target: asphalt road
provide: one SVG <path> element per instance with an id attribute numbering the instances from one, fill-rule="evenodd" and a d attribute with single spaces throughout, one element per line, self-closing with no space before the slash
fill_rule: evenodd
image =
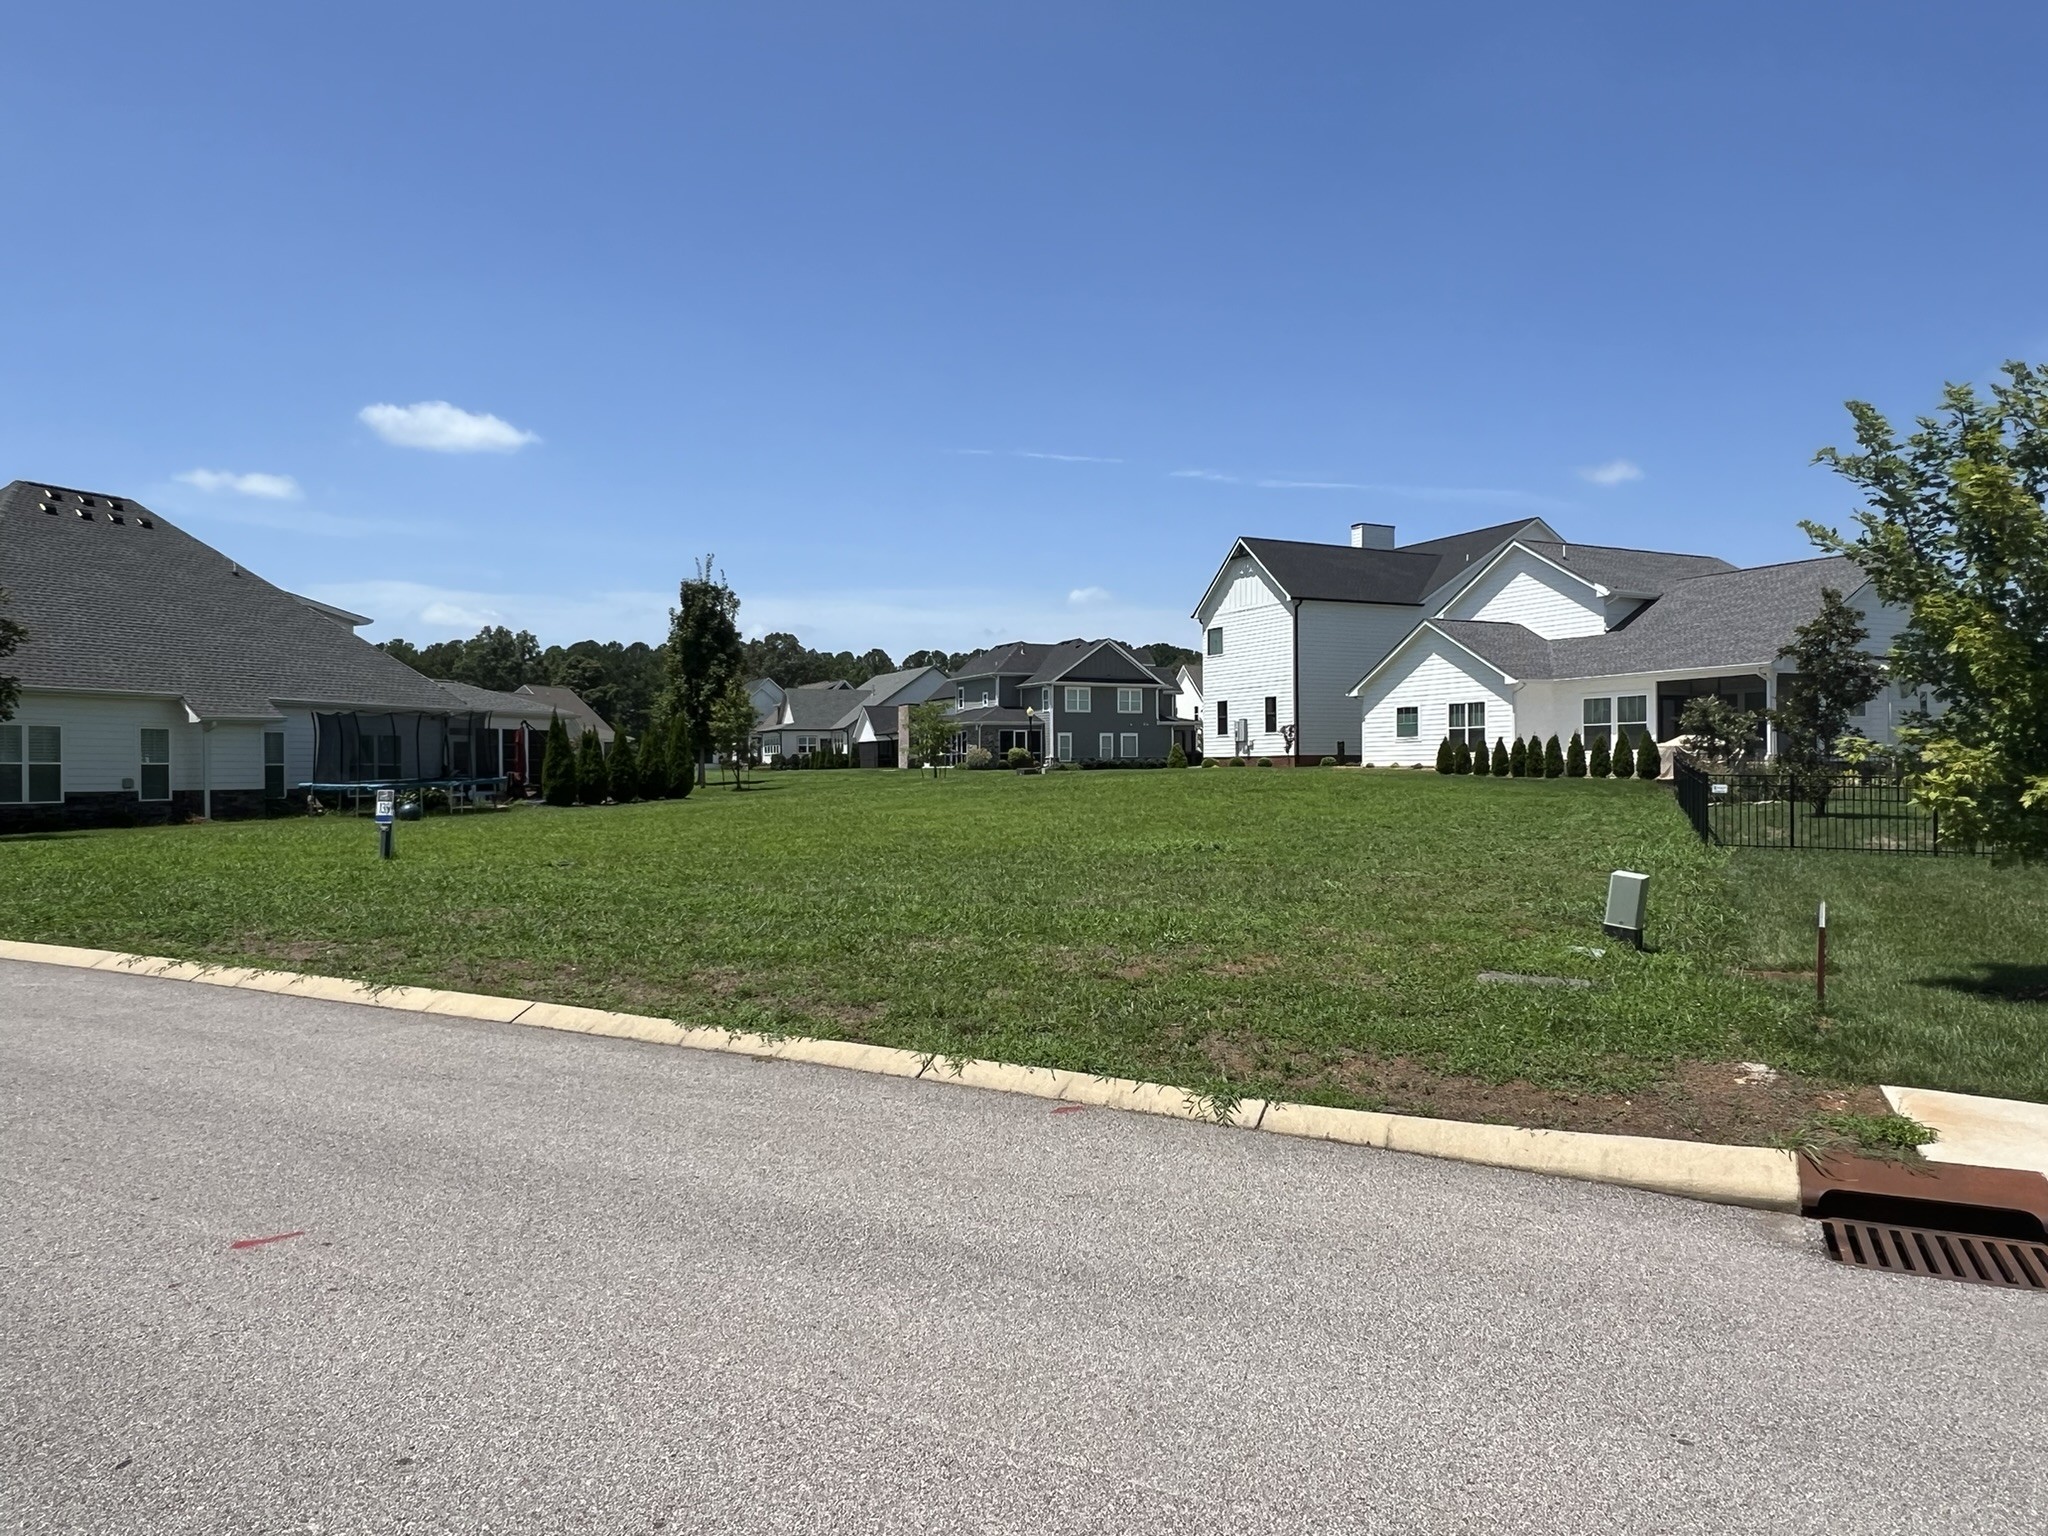
<path id="1" fill-rule="evenodd" d="M 2048 1502 L 2048 1304 L 2041 1298 L 1830 1266 L 1797 1220 L 1421 1159 L 819 1069 L 130 977 L 0 963 L 0 1530 L 27 1532 L 1303 1532 L 2036 1531 Z"/>

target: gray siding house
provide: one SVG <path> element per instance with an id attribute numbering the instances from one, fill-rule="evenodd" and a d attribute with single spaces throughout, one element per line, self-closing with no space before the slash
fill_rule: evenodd
<path id="1" fill-rule="evenodd" d="M 1164 761 L 1185 723 L 1177 715 L 1178 688 L 1173 681 L 1115 640 L 1079 640 L 1053 644 L 1013 643 L 981 652 L 962 663 L 953 676 L 958 752 L 976 744 L 999 756 L 1021 746 L 1043 761 L 1049 744 L 1052 758 L 1063 762 Z"/>

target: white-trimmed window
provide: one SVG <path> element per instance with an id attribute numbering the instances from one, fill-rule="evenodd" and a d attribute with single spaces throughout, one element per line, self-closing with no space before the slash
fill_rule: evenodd
<path id="1" fill-rule="evenodd" d="M 1618 696 L 1616 700 L 1616 718 L 1620 733 L 1632 742 L 1639 743 L 1648 732 L 1647 715 L 1647 694 Z"/>
<path id="2" fill-rule="evenodd" d="M 1396 734 L 1398 738 L 1419 738 L 1419 706 L 1397 706 L 1396 711 Z"/>
<path id="3" fill-rule="evenodd" d="M 61 761 L 61 726 L 0 722 L 0 803 L 59 803 L 63 800 Z"/>
<path id="4" fill-rule="evenodd" d="M 1486 707 L 1484 702 L 1452 703 L 1448 707 L 1448 736 L 1454 742 L 1465 741 L 1474 746 L 1484 746 L 1486 739 Z"/>
<path id="5" fill-rule="evenodd" d="M 1584 745 L 1590 750 L 1596 741 L 1612 743 L 1613 699 L 1606 696 L 1583 699 L 1581 736 Z"/>
<path id="6" fill-rule="evenodd" d="M 1073 736 L 1069 733 L 1057 733 L 1056 740 L 1056 749 L 1058 759 L 1063 762 L 1072 762 L 1074 758 Z"/>
<path id="7" fill-rule="evenodd" d="M 264 732 L 264 792 L 267 799 L 282 800 L 286 794 L 285 771 L 285 738 L 283 732 Z M 479 765 L 472 765 L 472 771 L 478 771 Z"/>
<path id="8" fill-rule="evenodd" d="M 1113 760 L 1115 756 L 1116 738 L 1115 733 L 1106 732 L 1099 734 L 1098 743 L 1098 759 L 1104 761 Z"/>
<path id="9" fill-rule="evenodd" d="M 1266 696 L 1264 700 L 1265 733 L 1274 735 L 1279 729 L 1278 721 L 1277 696 Z"/>
<path id="10" fill-rule="evenodd" d="M 1136 759 L 1139 754 L 1139 733 L 1121 733 L 1120 754 L 1124 759 Z"/>
<path id="11" fill-rule="evenodd" d="M 1054 688 L 1050 685 L 1045 685 L 1042 689 L 1040 708 L 1045 711 L 1051 711 L 1054 704 Z"/>
<path id="12" fill-rule="evenodd" d="M 815 753 L 819 744 L 819 739 L 816 735 L 799 734 L 797 738 L 797 755 L 806 756 Z"/>
<path id="13" fill-rule="evenodd" d="M 140 729 L 138 795 L 142 801 L 168 801 L 171 797 L 170 772 L 171 752 L 169 728 L 161 727 Z"/>
<path id="14" fill-rule="evenodd" d="M 1117 692 L 1117 711 L 1121 714 L 1143 714 L 1143 689 L 1134 687 L 1118 687 Z"/>
<path id="15" fill-rule="evenodd" d="M 1069 712 L 1091 712 L 1092 689 L 1085 687 L 1068 686 L 1064 688 L 1063 708 Z"/>
<path id="16" fill-rule="evenodd" d="M 1220 738 L 1229 736 L 1229 727 L 1228 704 L 1227 700 L 1218 700 L 1215 707 L 1216 715 L 1216 735 Z"/>
<path id="17" fill-rule="evenodd" d="M 1206 654 L 1210 656 L 1219 656 L 1224 654 L 1224 630 L 1220 627 L 1211 627 L 1206 632 Z"/>

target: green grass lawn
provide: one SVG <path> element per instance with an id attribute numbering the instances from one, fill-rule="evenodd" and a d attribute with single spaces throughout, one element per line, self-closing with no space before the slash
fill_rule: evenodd
<path id="1" fill-rule="evenodd" d="M 956 774 L 941 783 L 904 773 L 775 773 L 743 795 L 712 787 L 680 803 L 446 817 L 398 827 L 399 859 L 380 864 L 369 823 L 334 817 L 0 840 L 0 935 L 538 997 L 742 1028 L 805 1033 L 1177 1082 L 1199 1089 L 1569 1123 L 1582 1096 L 1627 1105 L 1692 1064 L 1759 1059 L 1807 1076 L 1865 1085 L 1879 1077 L 2048 1098 L 2048 1001 L 1946 985 L 1948 974 L 1998 987 L 2048 952 L 2045 880 L 1972 861 L 1722 852 L 1701 846 L 1663 789 L 1627 782 L 1477 781 L 1406 772 L 1216 769 L 1178 773 Z M 1843 966 L 1830 1025 L 1816 1024 L 1808 987 L 1742 973 L 1803 965 L 1809 894 L 1827 889 Z M 1651 872 L 1652 951 L 1639 955 L 1599 934 L 1606 875 L 1617 866 Z M 1480 983 L 1482 970 L 1586 979 L 1584 990 Z"/>

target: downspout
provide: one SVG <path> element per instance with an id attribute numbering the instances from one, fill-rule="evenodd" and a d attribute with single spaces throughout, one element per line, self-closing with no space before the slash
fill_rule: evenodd
<path id="1" fill-rule="evenodd" d="M 201 721 L 202 739 L 202 775 L 203 819 L 209 821 L 213 819 L 210 740 L 215 727 L 215 721 Z"/>
<path id="2" fill-rule="evenodd" d="M 1294 598 L 1292 605 L 1292 659 L 1293 675 L 1292 712 L 1295 729 L 1294 738 L 1293 766 L 1300 766 L 1304 749 L 1306 745 L 1303 735 L 1300 681 L 1300 659 L 1299 616 L 1302 599 Z"/>

